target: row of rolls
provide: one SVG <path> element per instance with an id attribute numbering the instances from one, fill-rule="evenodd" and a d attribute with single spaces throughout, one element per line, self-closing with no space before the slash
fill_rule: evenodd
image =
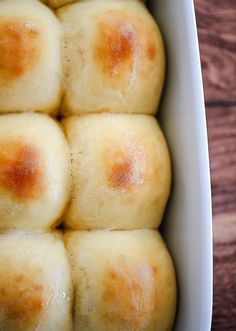
<path id="1" fill-rule="evenodd" d="M 0 113 L 37 111 L 56 115 L 59 110 L 62 115 L 67 115 L 96 112 L 110 112 L 155 114 L 163 86 L 165 67 L 165 61 L 162 38 L 159 29 L 143 3 L 137 0 L 81 0 L 75 3 L 63 7 L 54 12 L 37 0 L 0 0 Z"/>
<path id="2" fill-rule="evenodd" d="M 136 0 L 0 0 L 0 331 L 172 331 L 176 308 L 176 280 L 173 262 L 161 235 L 156 229 L 160 226 L 171 189 L 171 163 L 166 141 L 158 122 L 153 116 L 157 110 L 163 86 L 165 73 L 165 61 L 163 41 L 158 27 L 142 1 Z"/>
<path id="3" fill-rule="evenodd" d="M 64 239 L 60 233 L 9 233 L 0 235 L 0 330 L 7 331 L 110 331 L 164 331 L 171 330 L 175 314 L 176 298 L 176 285 L 174 269 L 172 261 L 164 243 L 157 231 L 147 230 L 113 231 L 100 230 L 91 232 L 81 231 L 69 231 L 64 234 Z"/>
<path id="4" fill-rule="evenodd" d="M 48 231 L 63 223 L 66 228 L 77 230 L 87 230 L 103 228 L 110 229 L 121 229 L 156 228 L 160 225 L 170 191 L 171 177 L 171 170 L 169 152 L 162 132 L 155 118 L 147 115 L 113 114 L 94 114 L 68 117 L 60 123 L 45 114 L 25 114 L 9 114 L 0 116 L 0 231 L 18 230 L 27 231 Z"/>

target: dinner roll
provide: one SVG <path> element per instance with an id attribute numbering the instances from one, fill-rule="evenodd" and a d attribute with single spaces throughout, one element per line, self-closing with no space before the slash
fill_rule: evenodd
<path id="1" fill-rule="evenodd" d="M 158 232 L 149 230 L 136 230 L 132 231 L 116 231 L 72 232 L 66 235 L 67 247 L 72 267 L 72 273 L 75 291 L 74 316 L 74 331 L 80 331 L 154 331 L 171 331 L 174 319 L 176 306 L 176 285 L 175 274 L 171 258 Z"/>
<path id="2" fill-rule="evenodd" d="M 27 235 L 19 234 L 8 234 L 4 235 L 0 235 L 0 331 L 72 331 L 72 318 L 71 314 L 72 294 L 72 286 L 69 265 L 65 249 L 60 237 L 50 234 L 42 234 Z"/>
<path id="3" fill-rule="evenodd" d="M 89 0 L 78 2 L 61 8 L 57 12 L 64 28 L 65 37 L 64 42 L 65 95 L 63 103 L 63 115 L 93 112 L 104 112 L 137 113 L 153 114 L 156 112 L 162 89 L 164 79 L 165 63 L 162 37 L 156 24 L 143 3 L 132 0 Z"/>
<path id="4" fill-rule="evenodd" d="M 155 118 L 145 115 L 109 114 L 105 113 L 70 117 L 63 122 L 70 146 L 72 158 L 72 173 L 73 185 L 71 202 L 65 216 L 66 224 L 73 229 L 91 229 L 98 228 L 121 229 L 146 228 L 155 228 L 160 224 L 170 191 L 171 171 L 169 155 L 166 143 L 160 128 Z"/>
<path id="5" fill-rule="evenodd" d="M 38 111 L 48 113 L 55 112 L 59 105 L 62 93 L 62 78 L 61 49 L 62 33 L 60 25 L 57 19 L 49 8 L 37 1 L 21 0 L 2 0 L 0 3 L 0 113 L 13 112 L 19 112 Z"/>
<path id="6" fill-rule="evenodd" d="M 68 146 L 64 136 L 60 128 L 56 122 L 46 115 L 34 114 L 10 114 L 0 116 L 0 231 L 13 230 L 17 229 L 33 231 L 38 230 L 47 230 L 56 223 L 64 210 L 68 200 L 70 191 L 69 180 L 69 171 L 70 162 Z"/>

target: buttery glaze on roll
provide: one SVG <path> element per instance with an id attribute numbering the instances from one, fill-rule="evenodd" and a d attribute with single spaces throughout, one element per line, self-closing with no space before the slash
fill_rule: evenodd
<path id="1" fill-rule="evenodd" d="M 65 95 L 63 105 L 63 114 L 68 115 L 95 112 L 137 113 L 154 114 L 157 109 L 163 85 L 165 68 L 164 48 L 162 38 L 156 23 L 142 2 L 131 0 L 99 0 L 88 0 L 65 6 L 57 11 L 60 20 L 64 28 L 64 49 Z"/>
<path id="2" fill-rule="evenodd" d="M 62 33 L 60 25 L 57 19 L 51 10 L 38 1 L 16 0 L 2 0 L 0 3 L 0 113 L 13 112 L 21 112 L 38 111 L 46 113 L 55 112 L 59 106 L 62 93 L 62 74 L 61 51 Z"/>
<path id="3" fill-rule="evenodd" d="M 70 145 L 72 158 L 72 176 L 73 184 L 71 201 L 65 217 L 65 222 L 71 229 L 93 229 L 99 228 L 120 229 L 155 228 L 160 225 L 170 190 L 171 170 L 168 149 L 160 128 L 155 118 L 145 115 L 111 114 L 96 114 L 92 115 L 72 116 L 63 122 Z"/>
<path id="4" fill-rule="evenodd" d="M 9 114 L 7 115 L 2 115 L 0 121 L 0 231 L 16 230 L 37 231 L 41 230 L 46 231 L 56 223 L 61 216 L 69 199 L 70 187 L 70 161 L 68 145 L 62 131 L 57 123 L 49 117 L 45 115 L 35 114 Z"/>
<path id="5" fill-rule="evenodd" d="M 176 286 L 175 273 L 171 258 L 161 237 L 158 232 L 149 230 L 135 230 L 131 231 L 117 231 L 69 232 L 66 236 L 66 243 L 72 267 L 72 275 L 75 289 L 74 326 L 74 331 L 102 331 L 106 330 L 113 331 L 170 331 L 173 325 L 176 306 Z"/>
<path id="6" fill-rule="evenodd" d="M 72 306 L 72 287 L 69 264 L 64 246 L 59 236 L 50 234 L 33 234 L 29 235 L 21 234 L 2 234 L 0 237 L 0 331 L 7 331 L 72 331 L 72 318 L 71 314 Z"/>

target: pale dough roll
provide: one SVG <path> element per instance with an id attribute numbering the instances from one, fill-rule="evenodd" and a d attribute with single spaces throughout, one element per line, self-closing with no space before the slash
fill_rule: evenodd
<path id="1" fill-rule="evenodd" d="M 33 114 L 10 114 L 0 116 L 0 231 L 15 230 L 24 230 L 33 231 L 46 230 L 55 225 L 60 218 L 68 202 L 70 191 L 70 162 L 69 151 L 67 143 L 63 133 L 57 122 L 45 115 Z"/>
<path id="2" fill-rule="evenodd" d="M 75 3 L 61 8 L 57 12 L 64 29 L 64 48 L 65 94 L 62 113 L 66 115 L 93 112 L 139 113 L 152 114 L 156 113 L 164 82 L 165 62 L 163 41 L 159 30 L 154 20 L 144 5 L 140 1 L 112 0 L 89 0 Z"/>
<path id="3" fill-rule="evenodd" d="M 36 234 L 32 235 L 18 234 L 2 234 L 0 237 L 0 330 L 5 331 L 72 331 L 72 286 L 70 274 L 70 269 L 65 249 L 60 237 L 50 234 Z"/>
<path id="4" fill-rule="evenodd" d="M 89 229 L 100 228 L 119 229 L 156 228 L 161 222 L 170 191 L 171 171 L 168 149 L 163 135 L 157 121 L 153 117 L 144 115 L 112 114 L 95 114 L 70 117 L 63 122 L 70 146 L 72 159 L 72 198 L 65 216 L 65 223 L 73 229 Z"/>
<path id="5" fill-rule="evenodd" d="M 75 292 L 74 321 L 74 331 L 102 331 L 106 330 L 113 331 L 170 331 L 173 325 L 176 306 L 176 283 L 174 267 L 170 256 L 160 235 L 156 231 L 146 230 L 136 230 L 132 231 L 117 231 L 69 232 L 66 236 L 67 249 L 70 259 Z"/>
<path id="6" fill-rule="evenodd" d="M 55 112 L 58 108 L 61 100 L 62 92 L 62 71 L 61 54 L 62 32 L 59 22 L 51 10 L 37 1 L 21 0 L 2 0 L 0 3 L 0 113 L 13 112 L 21 112 L 38 111 L 46 113 L 50 113 Z"/>

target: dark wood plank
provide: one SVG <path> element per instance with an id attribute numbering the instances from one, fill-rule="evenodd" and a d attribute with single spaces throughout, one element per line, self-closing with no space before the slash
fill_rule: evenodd
<path id="1" fill-rule="evenodd" d="M 235 252 L 236 250 L 236 244 L 231 244 L 227 242 L 227 243 L 218 244 L 215 248 L 214 261 L 214 307 L 212 330 L 223 331 L 234 331 L 236 328 L 236 304 L 235 289 L 236 281 L 235 283 L 236 273 L 236 264 L 235 260 L 236 256 Z"/>
<path id="2" fill-rule="evenodd" d="M 236 329 L 236 107 L 232 108 L 208 108 L 207 113 L 208 131 L 210 152 L 211 168 L 212 190 L 213 197 L 214 229 L 213 233 L 214 237 L 214 295 L 213 318 L 212 330 L 217 331 L 224 331 L 228 330 L 232 331 Z"/>
<path id="3" fill-rule="evenodd" d="M 214 298 L 212 331 L 231 331 L 236 330 L 236 4 L 235 0 L 196 0 L 196 12 L 200 45 L 206 103 L 210 155 L 213 205 L 214 258 Z"/>
<path id="4" fill-rule="evenodd" d="M 198 26 L 198 30 L 204 79 L 206 101 L 209 103 L 217 104 L 217 102 L 222 104 L 227 103 L 236 105 L 236 38 L 236 6 L 234 0 L 196 0 L 196 11 Z"/>
<path id="5" fill-rule="evenodd" d="M 214 215 L 227 212 L 232 213 L 234 212 L 236 217 L 236 106 L 234 107 L 220 108 L 222 107 L 215 108 L 207 107 L 207 115 L 208 131 L 210 155 L 211 167 L 212 193 L 213 195 L 213 211 Z"/>

